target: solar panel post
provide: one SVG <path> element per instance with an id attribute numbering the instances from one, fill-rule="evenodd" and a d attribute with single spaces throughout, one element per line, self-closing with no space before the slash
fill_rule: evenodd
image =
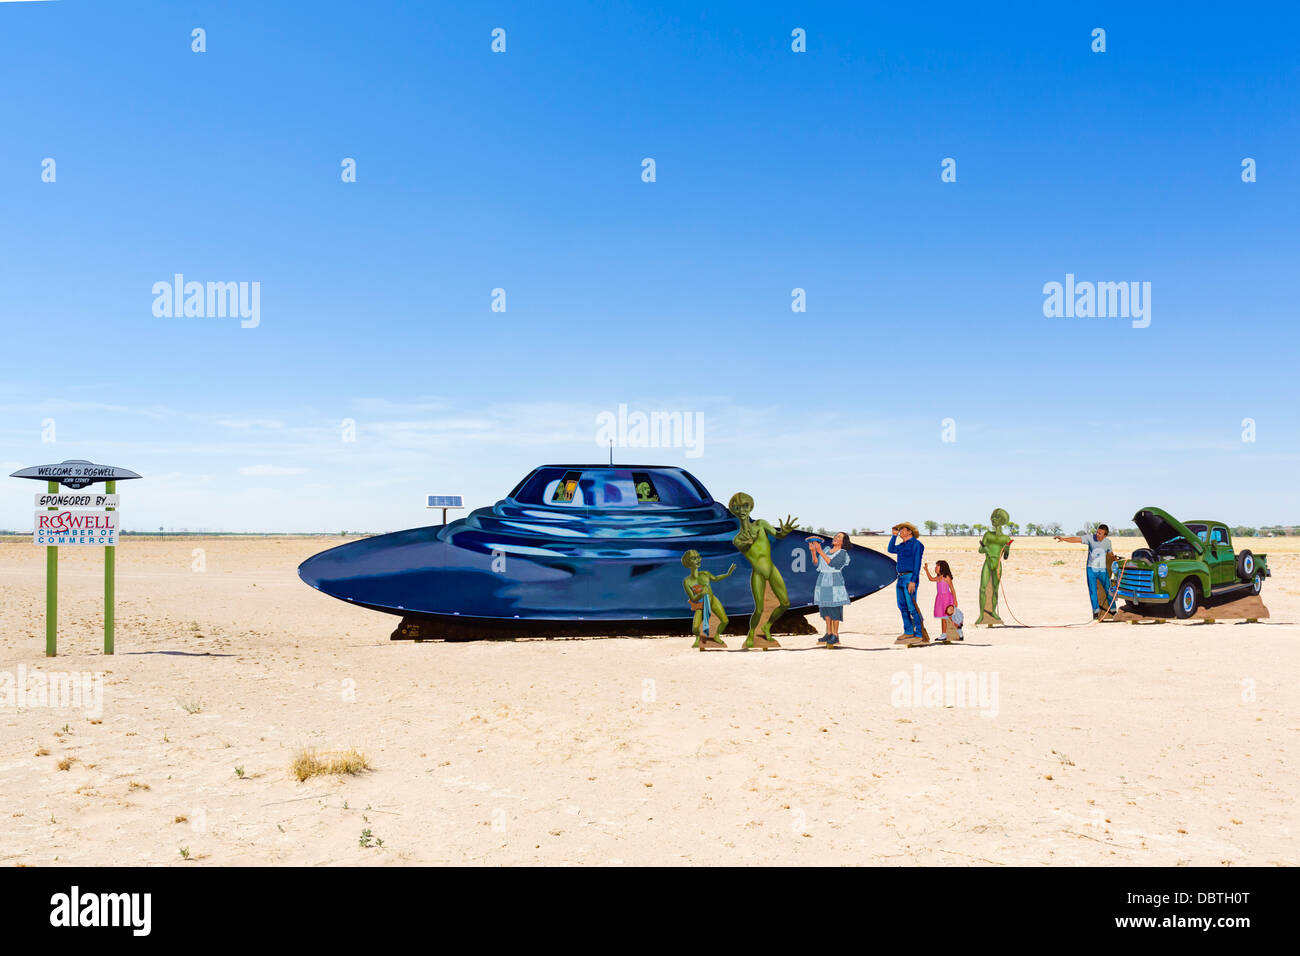
<path id="1" fill-rule="evenodd" d="M 426 507 L 432 509 L 442 509 L 443 525 L 447 524 L 447 510 L 464 508 L 462 495 L 426 495 Z"/>

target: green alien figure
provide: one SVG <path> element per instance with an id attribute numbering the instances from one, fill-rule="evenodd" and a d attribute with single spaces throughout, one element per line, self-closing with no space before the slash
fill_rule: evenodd
<path id="1" fill-rule="evenodd" d="M 681 563 L 691 572 L 682 582 L 694 614 L 692 629 L 697 641 L 691 646 L 705 651 L 707 643 L 726 648 L 720 636 L 729 620 L 721 603 L 711 590 L 711 583 L 731 576 L 737 568 L 734 562 L 725 574 L 717 575 L 701 569 L 702 560 L 698 551 L 691 549 L 682 554 Z M 719 620 L 717 633 L 709 634 L 710 610 Z"/>
<path id="2" fill-rule="evenodd" d="M 993 510 L 990 521 L 992 528 L 982 536 L 978 551 L 985 555 L 980 584 L 980 615 L 975 623 L 990 626 L 1003 623 L 997 612 L 998 598 L 1003 562 L 1009 555 L 1009 547 L 1014 539 L 1003 533 L 1001 528 L 1009 522 L 1009 515 L 1003 508 Z"/>
<path id="3" fill-rule="evenodd" d="M 771 626 L 789 607 L 787 588 L 778 568 L 772 562 L 769 534 L 780 540 L 796 528 L 797 519 L 789 517 L 776 528 L 763 519 L 751 520 L 750 516 L 754 506 L 754 499 L 749 495 L 740 491 L 731 497 L 727 508 L 740 522 L 740 530 L 732 542 L 751 564 L 751 589 L 755 606 L 749 622 L 748 635 L 743 646 L 746 650 L 760 645 L 763 649 L 780 646 L 771 636 Z M 779 603 L 764 625 L 761 645 L 755 644 L 755 633 L 763 614 L 766 588 L 769 583 Z"/>

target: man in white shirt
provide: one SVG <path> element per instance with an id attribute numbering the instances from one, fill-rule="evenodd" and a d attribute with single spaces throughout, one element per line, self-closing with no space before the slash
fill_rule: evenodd
<path id="1" fill-rule="evenodd" d="M 1082 536 L 1055 536 L 1055 541 L 1069 543 L 1084 543 L 1089 547 L 1086 563 L 1086 576 L 1094 618 L 1099 618 L 1115 601 L 1110 585 L 1109 570 L 1113 556 L 1108 538 L 1110 530 L 1106 524 L 1099 524 L 1093 534 Z M 1099 582 L 1106 597 L 1106 608 L 1101 608 L 1096 587 Z"/>

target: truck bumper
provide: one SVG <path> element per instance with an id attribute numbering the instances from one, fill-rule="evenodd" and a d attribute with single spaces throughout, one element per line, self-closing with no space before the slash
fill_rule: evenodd
<path id="1" fill-rule="evenodd" d="M 1166 603 L 1172 600 L 1169 594 L 1150 592 L 1141 592 L 1129 589 L 1117 588 L 1115 594 L 1140 603 Z"/>

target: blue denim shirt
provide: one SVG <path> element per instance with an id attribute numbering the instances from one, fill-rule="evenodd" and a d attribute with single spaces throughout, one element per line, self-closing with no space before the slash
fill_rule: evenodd
<path id="1" fill-rule="evenodd" d="M 922 556 L 924 548 L 919 539 L 914 537 L 901 544 L 897 544 L 897 535 L 891 535 L 888 551 L 897 555 L 897 574 L 911 573 L 918 576 L 922 565 Z"/>

